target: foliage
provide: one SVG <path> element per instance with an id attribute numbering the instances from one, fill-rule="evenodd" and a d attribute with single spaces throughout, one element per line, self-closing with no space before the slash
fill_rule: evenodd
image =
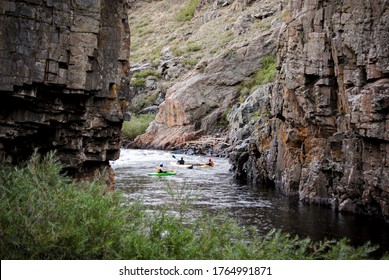
<path id="1" fill-rule="evenodd" d="M 261 62 L 261 68 L 252 75 L 248 80 L 244 81 L 242 85 L 241 86 L 241 95 L 245 95 L 246 93 L 250 93 L 260 86 L 270 82 L 274 81 L 276 77 L 276 69 L 277 63 L 276 59 L 274 55 L 269 55 L 265 57 L 264 57 Z"/>
<path id="2" fill-rule="evenodd" d="M 192 58 L 194 59 L 187 58 L 183 60 L 184 65 L 191 67 L 195 66 L 198 62 L 198 59 Z"/>
<path id="3" fill-rule="evenodd" d="M 200 3 L 200 0 L 189 0 L 186 6 L 179 11 L 175 16 L 176 20 L 180 22 L 190 21 L 194 16 L 196 8 Z"/>
<path id="4" fill-rule="evenodd" d="M 158 72 L 152 69 L 146 69 L 144 70 L 139 72 L 135 72 L 133 75 L 134 78 L 146 78 L 150 76 L 159 77 L 159 76 Z"/>
<path id="5" fill-rule="evenodd" d="M 144 99 L 139 100 L 132 108 L 132 112 L 133 112 L 136 114 L 144 108 L 150 106 L 152 106 L 158 98 L 158 93 L 155 93 L 155 92 L 151 94 Z M 151 119 L 152 121 L 152 118 Z"/>
<path id="6" fill-rule="evenodd" d="M 123 137 L 129 140 L 133 140 L 139 135 L 143 134 L 146 130 L 150 122 L 154 119 L 154 115 L 152 114 L 145 114 L 143 115 L 134 115 L 132 116 L 130 121 L 126 121 L 123 123 L 122 132 Z"/>
<path id="7" fill-rule="evenodd" d="M 131 84 L 135 87 L 144 87 L 145 85 L 146 78 L 150 76 L 159 77 L 159 73 L 156 71 L 152 69 L 147 69 L 139 72 L 135 72 L 133 75 L 133 79 L 131 80 Z"/>
<path id="8" fill-rule="evenodd" d="M 117 193 L 111 193 L 105 194 L 101 182 L 81 182 L 77 184 L 61 174 L 61 166 L 55 158 L 53 152 L 42 158 L 35 154 L 29 163 L 24 166 L 16 168 L 3 165 L 0 172 L 0 236 L 0 251 L 1 259 L 113 259 L 119 257 L 118 253 L 123 250 L 124 240 L 122 232 L 128 231 L 127 221 L 128 217 L 127 210 L 116 206 L 123 200 Z"/>
<path id="9" fill-rule="evenodd" d="M 200 50 L 203 48 L 200 45 L 193 43 L 189 44 L 186 47 L 186 51 L 193 52 L 195 52 Z"/>
<path id="10" fill-rule="evenodd" d="M 270 113 L 267 109 L 263 108 L 261 108 L 255 112 L 251 114 L 251 118 L 254 119 L 256 119 L 261 118 L 263 122 L 264 121 L 269 119 Z"/>
<path id="11" fill-rule="evenodd" d="M 136 78 L 132 80 L 131 79 L 131 84 L 135 87 L 144 87 L 145 85 L 145 79 L 143 78 Z"/>
<path id="12" fill-rule="evenodd" d="M 129 205 L 124 202 L 124 197 L 118 192 L 105 193 L 101 183 L 97 181 L 87 182 L 75 182 L 61 173 L 62 166 L 57 162 L 54 152 L 42 157 L 35 154 L 29 163 L 18 167 L 2 166 L 0 170 L 0 259 L 159 259 L 307 259 L 367 259 L 376 248 L 368 244 L 357 248 L 351 247 L 346 240 L 314 242 L 307 238 L 303 239 L 275 230 L 264 236 L 258 236 L 254 231 L 243 228 L 225 214 L 213 215 L 206 213 L 188 223 L 184 215 L 191 190 L 177 191 L 169 190 L 172 195 L 177 197 L 175 204 L 180 208 L 179 215 L 173 215 L 165 208 L 152 213 L 146 210 L 141 202 L 134 202 Z"/>

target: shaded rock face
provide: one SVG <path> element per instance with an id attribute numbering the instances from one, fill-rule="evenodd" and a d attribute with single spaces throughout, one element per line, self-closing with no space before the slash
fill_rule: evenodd
<path id="1" fill-rule="evenodd" d="M 287 21 L 279 39 L 277 52 L 280 68 L 277 82 L 267 89 L 263 88 L 258 98 L 263 101 L 256 104 L 269 114 L 250 124 L 242 123 L 240 129 L 231 132 L 230 138 L 235 147 L 231 157 L 237 176 L 255 184 L 271 184 L 285 193 L 298 195 L 302 201 L 327 205 L 339 210 L 380 216 L 389 219 L 389 2 L 376 0 L 367 1 L 327 1 L 295 0 L 289 2 L 289 11 L 284 14 Z M 239 123 L 241 111 L 236 110 L 230 114 L 230 122 Z"/>
<path id="2" fill-rule="evenodd" d="M 120 146 L 120 132 L 128 101 L 128 81 L 126 77 L 128 70 L 129 46 L 129 32 L 126 1 L 87 0 L 57 1 L 1 1 L 0 8 L 0 158 L 4 162 L 16 163 L 28 159 L 35 149 L 41 152 L 55 149 L 68 170 L 77 173 L 87 172 L 109 165 L 108 160 L 118 159 Z"/>

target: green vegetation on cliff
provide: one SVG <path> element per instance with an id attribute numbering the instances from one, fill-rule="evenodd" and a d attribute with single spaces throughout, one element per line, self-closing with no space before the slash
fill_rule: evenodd
<path id="1" fill-rule="evenodd" d="M 145 85 L 146 79 L 147 77 L 151 76 L 155 77 L 159 77 L 159 75 L 157 71 L 150 69 L 146 69 L 146 70 L 134 73 L 133 76 L 134 79 L 131 82 L 132 85 L 136 87 L 142 87 Z"/>
<path id="2" fill-rule="evenodd" d="M 272 82 L 275 80 L 276 76 L 276 69 L 277 63 L 276 59 L 274 55 L 268 55 L 261 60 L 261 68 L 254 72 L 250 78 L 243 82 L 241 86 L 241 90 L 240 90 L 242 95 L 246 95 L 251 93 L 258 87 L 267 83 Z"/>
<path id="3" fill-rule="evenodd" d="M 175 16 L 176 20 L 180 22 L 185 21 L 190 21 L 194 16 L 196 9 L 196 7 L 200 4 L 200 0 L 190 0 L 185 7 L 182 8 Z"/>
<path id="4" fill-rule="evenodd" d="M 315 243 L 308 239 L 301 239 L 274 230 L 265 236 L 259 236 L 241 227 L 234 221 L 224 216 L 212 216 L 205 214 L 188 224 L 183 211 L 180 216 L 171 216 L 165 208 L 153 214 L 145 210 L 141 202 L 127 205 L 119 192 L 105 192 L 102 182 L 73 181 L 61 173 L 62 166 L 57 162 L 55 154 L 51 153 L 44 157 L 35 154 L 27 164 L 18 167 L 0 166 L 0 258 L 5 259 L 367 259 L 376 248 L 369 245 L 354 248 L 348 245 L 346 240 Z"/>
<path id="5" fill-rule="evenodd" d="M 139 135 L 143 134 L 146 130 L 150 123 L 154 118 L 155 116 L 152 114 L 146 114 L 144 115 L 134 115 L 132 116 L 130 121 L 126 121 L 123 123 L 122 132 L 123 136 L 128 140 L 133 140 Z"/>

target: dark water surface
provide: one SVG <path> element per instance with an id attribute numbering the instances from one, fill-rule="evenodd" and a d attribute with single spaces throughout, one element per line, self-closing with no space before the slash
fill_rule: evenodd
<path id="1" fill-rule="evenodd" d="M 170 167 L 170 162 L 175 161 L 170 152 L 150 150 L 140 150 L 122 149 L 120 158 L 112 164 L 116 174 L 117 187 L 123 190 L 129 202 L 141 199 L 150 210 L 168 207 L 174 213 L 181 201 L 189 202 L 190 214 L 188 220 L 197 215 L 204 209 L 215 212 L 224 211 L 233 217 L 244 226 L 255 226 L 260 233 L 265 233 L 274 228 L 302 237 L 309 236 L 312 240 L 339 239 L 346 237 L 355 245 L 361 245 L 368 241 L 380 245 L 381 250 L 389 251 L 389 225 L 378 219 L 348 214 L 337 213 L 327 208 L 302 203 L 296 198 L 287 197 L 270 188 L 256 187 L 241 185 L 234 181 L 229 171 L 230 165 L 227 159 L 214 158 L 215 168 L 201 168 L 187 169 Z M 161 177 L 151 177 L 146 174 L 154 171 L 160 163 L 164 164 L 165 169 L 177 171 L 177 176 Z M 208 158 L 204 156 L 192 156 L 182 155 L 187 163 L 205 163 Z"/>

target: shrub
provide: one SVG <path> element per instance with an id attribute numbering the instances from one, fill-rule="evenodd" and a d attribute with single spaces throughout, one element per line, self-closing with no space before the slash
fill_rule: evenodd
<path id="1" fill-rule="evenodd" d="M 127 210 L 117 206 L 123 199 L 116 193 L 104 194 L 104 189 L 99 182 L 81 182 L 77 184 L 68 178 L 61 174 L 61 166 L 55 157 L 53 152 L 42 158 L 35 153 L 30 162 L 24 166 L 16 168 L 3 165 L 0 172 L 0 236 L 0 251 L 1 259 L 114 259 L 120 256 L 125 240 L 123 233 L 130 229 L 127 225 L 128 215 Z"/>
<path id="2" fill-rule="evenodd" d="M 152 69 L 148 69 L 138 72 L 136 72 L 132 75 L 133 79 L 131 80 L 131 84 L 135 87 L 144 87 L 145 85 L 146 78 L 150 76 L 159 77 L 159 76 L 158 72 Z"/>
<path id="3" fill-rule="evenodd" d="M 144 87 L 145 85 L 145 79 L 143 78 L 136 78 L 132 80 L 131 79 L 131 84 L 135 87 Z"/>
<path id="4" fill-rule="evenodd" d="M 241 94 L 251 93 L 258 87 L 267 83 L 274 81 L 276 77 L 276 70 L 277 62 L 275 56 L 271 55 L 267 55 L 269 56 L 264 57 L 261 62 L 261 68 L 255 72 L 254 73 L 250 78 L 242 83 L 241 88 L 240 90 Z"/>
<path id="5" fill-rule="evenodd" d="M 183 8 L 178 12 L 177 13 L 175 17 L 177 21 L 182 22 L 186 21 L 190 21 L 194 16 L 196 8 L 200 3 L 200 0 L 189 0 L 186 6 Z"/>
<path id="6" fill-rule="evenodd" d="M 145 115 L 134 115 L 132 116 L 130 121 L 126 121 L 123 123 L 122 132 L 123 137 L 129 140 L 133 140 L 139 135 L 143 134 L 146 130 L 150 122 L 154 119 L 154 115 L 152 114 L 147 114 Z"/>
<path id="7" fill-rule="evenodd" d="M 58 162 L 53 152 L 43 157 L 35 154 L 29 163 L 16 167 L 2 165 L 0 171 L 0 253 L 1 259 L 163 259 L 297 259 L 367 259 L 376 248 L 368 244 L 355 248 L 350 246 L 346 240 L 334 241 L 313 242 L 308 238 L 303 239 L 274 230 L 263 236 L 258 236 L 255 232 L 244 228 L 226 215 L 220 214 L 216 216 L 206 213 L 188 223 L 185 213 L 185 203 L 180 203 L 180 198 L 187 200 L 186 195 L 178 196 L 176 204 L 181 208 L 180 215 L 175 216 L 169 212 L 167 208 L 150 213 L 141 202 L 124 203 L 124 195 L 118 192 L 105 193 L 101 181 L 75 182 L 61 173 L 62 166 Z"/>
<path id="8" fill-rule="evenodd" d="M 186 47 L 186 51 L 190 52 L 194 52 L 198 51 L 202 49 L 200 45 L 193 43 L 192 44 L 188 44 Z"/>
<path id="9" fill-rule="evenodd" d="M 139 72 L 135 72 L 133 75 L 134 78 L 147 78 L 148 76 L 152 76 L 159 77 L 159 76 L 158 72 L 152 69 L 147 69 Z"/>
<path id="10" fill-rule="evenodd" d="M 228 114 L 232 111 L 232 108 L 230 107 L 228 107 L 223 113 L 220 118 L 217 122 L 215 126 L 217 127 L 215 128 L 228 128 L 229 122 L 228 118 Z"/>
<path id="11" fill-rule="evenodd" d="M 184 65 L 189 66 L 187 67 L 192 67 L 196 65 L 198 63 L 198 59 L 193 58 L 191 59 L 192 58 L 188 58 L 183 60 Z"/>

